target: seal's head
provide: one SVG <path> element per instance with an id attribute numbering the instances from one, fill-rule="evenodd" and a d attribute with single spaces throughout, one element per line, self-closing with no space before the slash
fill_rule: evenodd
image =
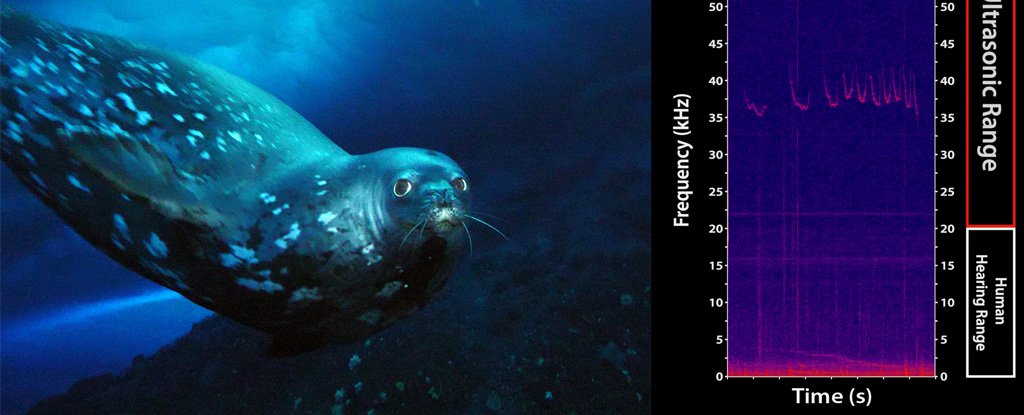
<path id="1" fill-rule="evenodd" d="M 382 205 L 390 221 L 402 231 L 403 243 L 414 231 L 440 237 L 450 242 L 467 232 L 464 220 L 468 215 L 469 205 L 470 183 L 464 171 L 449 157 L 436 151 L 417 148 L 392 148 L 368 154 L 364 157 L 372 158 L 377 169 L 372 174 L 377 176 L 376 182 L 383 189 Z"/>

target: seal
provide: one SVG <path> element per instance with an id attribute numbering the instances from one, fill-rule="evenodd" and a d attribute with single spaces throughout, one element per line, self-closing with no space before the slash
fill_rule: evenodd
<path id="1" fill-rule="evenodd" d="M 362 155 L 348 154 L 285 104 L 251 84 L 197 60 L 108 36 L 71 28 L 3 10 L 0 49 L 2 158 L 19 179 L 86 240 L 126 267 L 210 310 L 273 335 L 271 355 L 291 355 L 327 344 L 364 338 L 424 306 L 448 279 L 471 237 L 468 231 L 470 180 L 454 160 L 439 152 L 415 148 L 393 148 Z"/>

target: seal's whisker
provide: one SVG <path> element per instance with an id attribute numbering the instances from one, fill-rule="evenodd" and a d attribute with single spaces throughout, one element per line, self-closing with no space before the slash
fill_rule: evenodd
<path id="1" fill-rule="evenodd" d="M 495 227 L 485 221 L 471 215 L 465 215 L 465 216 L 478 222 L 486 226 L 497 233 L 501 236 L 506 240 L 510 239 L 503 233 Z"/>
<path id="2" fill-rule="evenodd" d="M 408 238 L 416 229 L 416 228 L 425 223 L 425 219 L 420 221 L 412 228 L 410 230 L 405 236 L 402 241 L 399 247 L 399 251 L 404 245 L 404 244 Z"/>
<path id="3" fill-rule="evenodd" d="M 477 215 L 481 215 L 489 217 L 500 221 L 505 223 L 509 223 L 509 221 L 501 217 L 491 214 L 479 211 L 470 211 L 471 214 Z"/>
<path id="4" fill-rule="evenodd" d="M 473 254 L 473 243 L 471 235 L 465 222 L 461 222 L 461 223 L 466 233 L 469 243 L 470 252 L 470 256 L 474 255 Z"/>

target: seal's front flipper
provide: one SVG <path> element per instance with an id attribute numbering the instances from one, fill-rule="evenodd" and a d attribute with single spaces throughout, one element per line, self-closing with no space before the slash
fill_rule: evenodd
<path id="1" fill-rule="evenodd" d="M 305 333 L 283 332 L 272 334 L 272 341 L 266 353 L 269 357 L 278 358 L 288 357 L 297 355 L 319 349 L 330 344 L 326 335 L 323 331 L 313 333 Z"/>
<path id="2" fill-rule="evenodd" d="M 68 158 L 111 183 L 115 189 L 128 196 L 148 201 L 169 216 L 184 219 L 209 214 L 200 204 L 204 181 L 202 177 L 188 173 L 169 159 L 166 151 L 143 137 L 139 138 L 128 135 L 104 133 L 87 127 L 73 132 L 62 131 L 57 134 L 58 145 Z"/>
<path id="3" fill-rule="evenodd" d="M 65 132 L 57 135 L 62 148 L 71 159 L 75 160 L 109 180 L 125 193 L 151 198 L 189 203 L 198 200 L 194 192 L 183 185 L 184 178 L 162 150 L 146 139 L 114 134 L 104 134 L 92 129 L 86 129 L 73 132 Z"/>

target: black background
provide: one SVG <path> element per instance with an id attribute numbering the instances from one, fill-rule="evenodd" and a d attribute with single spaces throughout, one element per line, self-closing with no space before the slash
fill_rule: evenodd
<path id="1" fill-rule="evenodd" d="M 726 234 L 708 234 L 710 224 L 725 224 L 725 198 L 709 196 L 708 187 L 725 186 L 725 160 L 709 160 L 708 151 L 726 149 L 725 123 L 708 123 L 708 113 L 726 112 L 725 87 L 708 84 L 709 77 L 726 74 L 726 50 L 707 46 L 714 39 L 726 39 L 726 12 L 709 12 L 709 1 L 687 2 L 655 1 L 653 7 L 652 104 L 652 179 L 654 346 L 654 385 L 658 405 L 667 408 L 722 406 L 718 409 L 755 409 L 797 408 L 791 388 L 803 387 L 818 391 L 849 393 L 850 388 L 871 388 L 872 408 L 945 409 L 954 407 L 1003 408 L 1015 406 L 1019 385 L 1016 379 L 964 379 L 964 284 L 965 272 L 964 159 L 940 160 L 937 151 L 950 148 L 960 154 L 964 148 L 964 90 L 962 86 L 945 87 L 936 84 L 936 113 L 956 112 L 956 122 L 936 124 L 936 189 L 951 187 L 952 196 L 936 195 L 937 225 L 953 225 L 951 233 L 936 232 L 937 298 L 955 298 L 955 305 L 947 308 L 937 305 L 937 335 L 947 335 L 947 344 L 937 344 L 937 373 L 946 378 L 826 379 L 718 379 L 716 374 L 726 372 L 725 345 L 716 344 L 716 336 L 725 334 L 725 308 L 712 308 L 710 298 L 726 298 L 725 272 L 711 270 L 710 261 L 726 260 Z M 692 134 L 682 138 L 696 147 L 691 155 L 691 227 L 672 227 L 676 204 L 676 136 L 672 134 L 674 95 L 682 93 L 692 96 L 690 110 Z M 953 12 L 936 12 L 937 26 L 936 40 L 955 39 L 954 49 L 936 48 L 936 77 L 953 76 L 962 81 L 964 74 L 964 3 L 955 2 Z M 942 261 L 951 261 L 952 270 L 941 267 Z M 822 405 L 798 405 L 817 408 Z"/>

